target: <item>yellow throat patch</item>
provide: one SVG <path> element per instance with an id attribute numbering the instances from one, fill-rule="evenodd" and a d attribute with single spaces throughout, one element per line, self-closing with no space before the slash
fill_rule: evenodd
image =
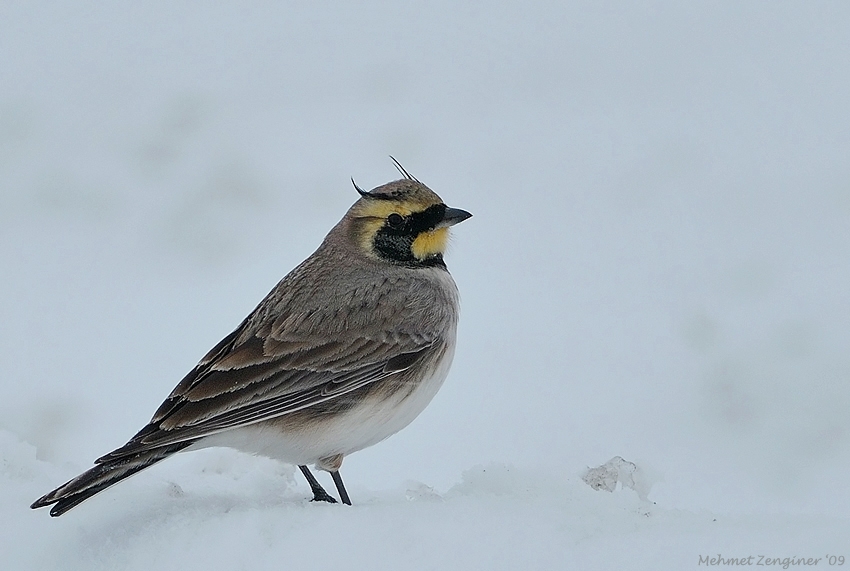
<path id="1" fill-rule="evenodd" d="M 448 243 L 449 233 L 449 228 L 438 228 L 434 230 L 420 233 L 414 240 L 411 247 L 412 254 L 419 260 L 424 260 L 431 256 L 444 253 Z"/>

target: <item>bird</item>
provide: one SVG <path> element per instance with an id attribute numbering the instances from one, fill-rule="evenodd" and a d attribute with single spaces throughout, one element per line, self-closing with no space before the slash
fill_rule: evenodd
<path id="1" fill-rule="evenodd" d="M 403 177 L 366 192 L 351 179 L 360 196 L 312 254 L 285 276 L 239 325 L 210 350 L 179 383 L 159 407 L 148 424 L 122 446 L 97 459 L 93 467 L 35 501 L 30 508 L 51 507 L 50 516 L 60 516 L 96 494 L 178 452 L 221 446 L 278 459 L 298 466 L 310 486 L 314 501 L 337 502 L 319 483 L 309 467 L 330 473 L 342 503 L 352 505 L 339 471 L 345 457 L 381 441 L 403 429 L 423 411 L 446 379 L 455 352 L 459 305 L 458 289 L 443 260 L 451 227 L 473 216 L 465 210 L 448 207 L 441 198 L 392 159 Z"/>

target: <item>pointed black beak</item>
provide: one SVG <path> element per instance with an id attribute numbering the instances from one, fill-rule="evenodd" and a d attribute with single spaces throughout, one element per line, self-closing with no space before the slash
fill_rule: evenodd
<path id="1" fill-rule="evenodd" d="M 441 227 L 449 227 L 464 221 L 472 216 L 472 214 L 464 210 L 455 208 L 448 208 L 447 206 L 442 220 L 439 225 Z"/>

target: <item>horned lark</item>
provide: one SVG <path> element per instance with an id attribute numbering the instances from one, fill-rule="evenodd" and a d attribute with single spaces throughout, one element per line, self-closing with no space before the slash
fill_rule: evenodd
<path id="1" fill-rule="evenodd" d="M 330 232 L 316 251 L 283 279 L 233 332 L 220 341 L 174 389 L 147 425 L 121 447 L 96 460 L 94 467 L 32 503 L 32 509 L 55 504 L 49 514 L 57 517 L 101 491 L 175 453 L 212 446 L 226 446 L 279 459 L 299 466 L 311 487 L 314 500 L 337 501 L 323 489 L 307 466 L 330 472 L 343 503 L 351 504 L 338 470 L 345 456 L 380 442 L 408 425 L 429 403 L 447 376 L 454 352 L 459 308 L 457 288 L 443 260 L 450 227 L 472 216 L 466 211 L 445 206 L 441 198 L 395 163 L 405 177 L 367 192 L 354 185 L 361 197 Z"/>

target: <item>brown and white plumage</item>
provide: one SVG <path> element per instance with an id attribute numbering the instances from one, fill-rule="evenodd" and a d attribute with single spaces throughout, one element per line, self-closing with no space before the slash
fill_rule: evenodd
<path id="1" fill-rule="evenodd" d="M 123 446 L 98 459 L 94 467 L 33 503 L 33 509 L 55 504 L 50 513 L 56 517 L 109 486 L 181 450 L 213 446 L 228 446 L 277 458 L 299 465 L 313 488 L 315 499 L 332 500 L 306 470 L 309 463 L 332 473 L 344 502 L 348 499 L 337 470 L 346 455 L 376 443 L 403 428 L 424 409 L 446 377 L 454 351 L 458 309 L 457 289 L 442 260 L 449 227 L 471 216 L 466 211 L 447 208 L 436 194 L 413 178 L 405 178 L 367 192 L 355 203 L 315 252 L 279 282 L 238 328 L 215 346 L 177 386 L 157 410 L 150 422 Z"/>

